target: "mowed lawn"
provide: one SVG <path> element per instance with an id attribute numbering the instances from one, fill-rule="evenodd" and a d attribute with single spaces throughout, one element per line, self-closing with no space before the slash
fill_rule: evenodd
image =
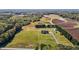
<path id="1" fill-rule="evenodd" d="M 42 35 L 41 30 L 45 30 L 45 28 L 44 29 L 42 28 L 40 29 L 34 28 L 33 23 L 31 25 L 25 26 L 24 26 L 22 31 L 17 34 L 16 35 L 11 43 L 10 43 L 5 47 L 8 48 L 31 48 L 36 49 L 34 48 L 38 45 L 36 44 L 42 44 L 51 45 L 52 49 L 57 49 L 57 45 L 53 38 L 48 34 L 43 34 Z M 51 30 L 47 29 L 46 30 L 50 31 Z"/>

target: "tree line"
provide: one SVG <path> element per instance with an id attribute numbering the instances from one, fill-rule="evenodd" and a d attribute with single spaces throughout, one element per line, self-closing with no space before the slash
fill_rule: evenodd
<path id="1" fill-rule="evenodd" d="M 22 30 L 22 26 L 24 26 L 30 24 L 30 22 L 38 21 L 40 18 L 40 17 L 36 15 L 32 15 L 26 16 L 27 15 L 21 16 L 17 15 L 15 16 L 16 15 L 9 17 L 11 18 L 6 18 L 6 20 L 0 20 L 1 21 L 0 24 L 0 47 L 11 41 L 16 34 L 17 33 L 21 31 Z"/>

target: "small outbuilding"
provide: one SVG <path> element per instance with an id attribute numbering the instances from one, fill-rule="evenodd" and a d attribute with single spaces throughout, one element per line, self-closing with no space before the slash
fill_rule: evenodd
<path id="1" fill-rule="evenodd" d="M 41 33 L 44 34 L 49 34 L 49 31 L 45 30 L 41 30 Z"/>

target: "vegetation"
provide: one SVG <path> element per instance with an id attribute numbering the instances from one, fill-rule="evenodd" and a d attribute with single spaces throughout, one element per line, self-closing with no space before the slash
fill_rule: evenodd
<path id="1" fill-rule="evenodd" d="M 57 49 L 57 45 L 52 37 L 48 34 L 43 34 L 42 35 L 41 30 L 45 30 L 41 28 L 39 29 L 33 27 L 29 27 L 32 25 L 29 25 L 23 28 L 25 29 L 23 30 L 15 36 L 15 37 L 11 43 L 6 46 L 6 47 L 11 48 L 11 47 L 14 48 L 14 47 L 19 48 L 23 48 L 21 47 L 25 48 L 29 48 L 38 49 L 39 45 L 41 48 L 39 49 Z M 43 48 L 40 46 L 44 46 L 43 45 L 47 46 L 51 46 L 48 48 Z M 48 30 L 48 29 L 47 28 L 47 30 Z"/>
<path id="2" fill-rule="evenodd" d="M 0 25 L 0 35 L 1 33 L 0 38 L 0 46 L 2 46 L 12 40 L 12 39 L 15 35 L 17 33 L 22 30 L 22 26 L 30 24 L 30 23 L 32 19 L 31 20 L 30 16 L 26 17 L 28 16 L 19 15 L 15 15 L 17 16 L 12 16 L 6 19 L 6 23 L 5 20 L 1 20 Z M 37 19 L 36 17 L 35 19 Z"/>
<path id="3" fill-rule="evenodd" d="M 0 47 L 11 48 L 28 48 L 38 50 L 50 50 L 59 49 L 63 50 L 64 49 L 66 50 L 79 49 L 79 43 L 76 42 L 78 41 L 75 41 L 71 35 L 62 28 L 58 26 L 56 26 L 53 24 L 51 24 L 53 19 L 61 19 L 62 17 L 66 19 L 68 21 L 72 20 L 75 21 L 73 20 L 79 21 L 79 13 L 75 13 L 63 12 L 48 12 L 44 11 L 45 12 L 37 12 L 33 13 L 35 12 L 30 13 L 22 12 L 12 12 L 8 13 L 6 12 L 2 14 L 0 14 Z M 56 38 L 59 43 L 60 44 L 56 43 L 56 42 L 55 38 L 53 37 L 56 36 Z M 77 26 L 75 26 L 75 28 L 79 28 L 79 24 L 77 21 L 78 26 L 77 24 Z M 46 13 L 47 15 L 50 14 L 52 15 L 47 16 L 48 17 L 45 17 Z M 54 36 L 53 36 L 50 34 L 54 34 Z M 53 13 L 53 17 L 52 14 L 50 13 Z"/>
<path id="4" fill-rule="evenodd" d="M 64 12 L 66 13 L 56 13 L 59 15 L 65 18 L 69 18 L 73 20 L 79 21 L 79 13 L 70 13 Z"/>
<path id="5" fill-rule="evenodd" d="M 56 26 L 57 30 L 59 31 L 61 35 L 63 35 L 70 41 L 74 44 L 77 45 L 78 43 L 78 41 L 71 36 L 68 32 L 61 27 L 57 25 Z"/>

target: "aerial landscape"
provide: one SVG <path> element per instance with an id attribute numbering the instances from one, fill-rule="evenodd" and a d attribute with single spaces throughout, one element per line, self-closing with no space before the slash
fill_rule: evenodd
<path id="1" fill-rule="evenodd" d="M 0 9 L 0 50 L 5 49 L 19 49 L 34 50 L 79 50 L 79 9 Z"/>

